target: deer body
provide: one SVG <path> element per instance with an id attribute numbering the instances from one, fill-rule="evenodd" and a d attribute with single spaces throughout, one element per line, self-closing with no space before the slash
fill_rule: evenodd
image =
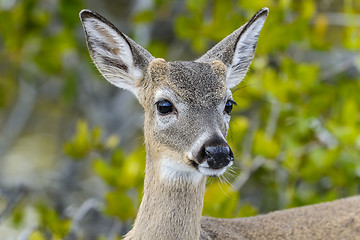
<path id="1" fill-rule="evenodd" d="M 327 234 L 318 233 L 318 228 L 327 229 L 331 239 L 351 239 L 359 233 L 360 198 L 351 198 L 337 202 L 277 212 L 266 215 L 240 219 L 221 219 L 201 217 L 206 176 L 220 176 L 233 162 L 233 154 L 226 141 L 233 101 L 230 89 L 238 85 L 245 75 L 253 58 L 259 34 L 269 11 L 264 7 L 250 21 L 231 34 L 201 57 L 193 62 L 169 62 L 155 58 L 146 50 L 118 30 L 109 22 L 99 15 L 88 10 L 83 10 L 80 15 L 85 31 L 87 43 L 91 57 L 99 70 L 108 81 L 117 86 L 132 91 L 145 110 L 144 132 L 147 155 L 143 198 L 132 230 L 126 235 L 125 239 L 240 239 L 304 239 L 320 239 Z M 337 216 L 329 217 L 334 212 Z M 338 223 L 339 216 L 343 221 Z"/>
<path id="2" fill-rule="evenodd" d="M 262 240 L 277 240 L 281 239 L 298 240 L 358 240 L 360 239 L 360 197 L 351 197 L 330 202 L 278 211 L 253 217 L 234 219 L 203 218 L 201 225 L 202 226 L 201 239 L 214 239 L 247 240 L 251 239 Z"/>

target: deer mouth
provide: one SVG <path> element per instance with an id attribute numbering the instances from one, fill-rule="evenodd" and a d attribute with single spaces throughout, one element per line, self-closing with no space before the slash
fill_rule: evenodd
<path id="1" fill-rule="evenodd" d="M 203 174 L 207 176 L 215 177 L 224 174 L 224 173 L 227 169 L 229 167 L 233 165 L 233 161 L 230 161 L 226 166 L 219 168 L 214 168 L 210 167 L 208 162 L 206 161 L 198 165 L 198 171 Z"/>
<path id="2" fill-rule="evenodd" d="M 211 177 L 216 177 L 221 175 L 224 174 L 228 167 L 232 166 L 233 165 L 233 161 L 231 161 L 225 166 L 218 168 L 216 168 L 210 167 L 208 162 L 206 161 L 205 161 L 200 164 L 195 161 L 191 160 L 191 163 L 194 168 L 202 174 Z"/>

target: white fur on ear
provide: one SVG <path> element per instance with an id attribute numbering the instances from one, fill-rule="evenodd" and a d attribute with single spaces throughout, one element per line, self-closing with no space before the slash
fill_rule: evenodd
<path id="1" fill-rule="evenodd" d="M 248 70 L 254 55 L 260 32 L 265 22 L 267 15 L 267 11 L 266 14 L 263 14 L 249 22 L 244 28 L 238 39 L 235 49 L 233 57 L 232 63 L 227 73 L 227 78 L 226 82 L 227 84 L 227 88 L 231 89 L 239 84 L 245 76 Z"/>
<path id="2" fill-rule="evenodd" d="M 133 53 L 130 45 L 135 43 L 118 30 L 110 23 L 99 15 L 87 10 L 83 10 L 80 15 L 83 25 L 85 31 L 88 48 L 93 61 L 103 76 L 110 82 L 118 87 L 132 91 L 137 96 L 137 91 L 136 84 L 143 78 L 144 72 L 140 67 L 135 66 Z"/>

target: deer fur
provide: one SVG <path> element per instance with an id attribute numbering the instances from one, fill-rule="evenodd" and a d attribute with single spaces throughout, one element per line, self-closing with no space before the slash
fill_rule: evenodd
<path id="1" fill-rule="evenodd" d="M 248 218 L 232 219 L 220 219 L 201 216 L 202 211 L 206 176 L 220 176 L 233 163 L 233 155 L 226 141 L 226 137 L 229 126 L 231 107 L 233 103 L 231 89 L 239 84 L 246 74 L 254 55 L 259 34 L 268 14 L 268 8 L 263 8 L 248 22 L 228 36 L 197 60 L 190 62 L 167 62 L 163 59 L 155 58 L 146 50 L 118 30 L 109 22 L 99 15 L 88 10 L 83 10 L 80 14 L 90 55 L 98 69 L 108 81 L 119 87 L 133 92 L 145 110 L 144 132 L 147 155 L 143 198 L 132 230 L 126 235 L 125 239 L 241 239 L 360 239 L 360 198 L 356 197 L 315 205 L 280 211 Z"/>

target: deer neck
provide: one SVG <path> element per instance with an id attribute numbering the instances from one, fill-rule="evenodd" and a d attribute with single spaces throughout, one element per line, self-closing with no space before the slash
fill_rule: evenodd
<path id="1" fill-rule="evenodd" d="M 150 154 L 148 154 L 146 164 L 146 169 L 143 198 L 132 230 L 127 235 L 125 239 L 187 239 L 192 240 L 200 238 L 200 224 L 203 204 L 203 200 L 205 189 L 205 177 L 201 176 L 195 181 L 192 179 L 172 179 L 175 181 L 167 181 L 170 180 L 161 175 L 161 162 L 151 158 Z"/>

